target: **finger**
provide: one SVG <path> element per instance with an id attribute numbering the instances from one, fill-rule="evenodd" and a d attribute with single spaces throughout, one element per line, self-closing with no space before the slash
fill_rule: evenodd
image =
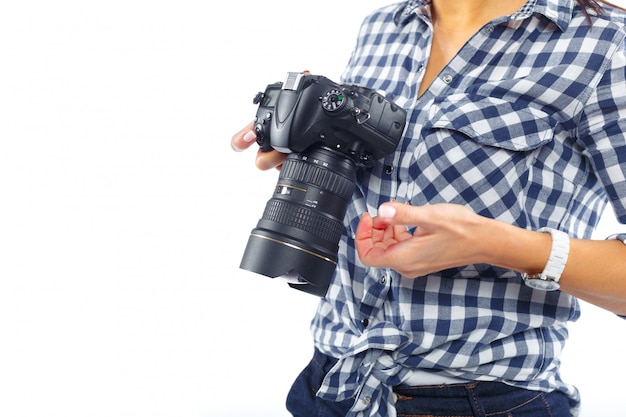
<path id="1" fill-rule="evenodd" d="M 368 212 L 364 213 L 359 222 L 355 231 L 355 240 L 360 240 L 371 239 L 372 235 L 372 230 L 373 226 L 372 217 Z"/>
<path id="2" fill-rule="evenodd" d="M 262 170 L 267 170 L 273 168 L 279 168 L 285 160 L 287 155 L 274 150 L 269 151 L 265 151 L 259 150 L 256 157 L 256 167 Z"/>
<path id="3" fill-rule="evenodd" d="M 250 147 L 256 140 L 256 135 L 253 128 L 254 126 L 254 122 L 251 122 L 238 132 L 233 135 L 231 139 L 231 148 L 236 151 L 240 152 Z"/>
<path id="4" fill-rule="evenodd" d="M 395 239 L 399 242 L 410 239 L 414 236 L 407 230 L 406 226 L 402 225 L 393 225 L 393 232 Z"/>
<path id="5" fill-rule="evenodd" d="M 379 231 L 379 236 L 380 234 L 382 240 L 389 242 L 398 242 L 406 239 L 411 237 L 411 235 L 407 233 L 406 226 L 402 225 L 393 225 L 383 221 L 378 217 L 373 218 L 373 231 Z"/>
<path id="6" fill-rule="evenodd" d="M 377 242 L 381 242 L 381 235 L 385 231 L 373 229 L 372 217 L 367 213 L 365 213 L 360 220 L 355 233 L 355 243 L 358 256 L 364 264 L 371 266 L 376 266 L 378 260 L 384 251 L 384 249 L 377 247 Z"/>

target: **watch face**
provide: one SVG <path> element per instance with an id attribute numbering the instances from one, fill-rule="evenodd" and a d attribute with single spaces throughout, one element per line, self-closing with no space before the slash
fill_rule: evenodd
<path id="1" fill-rule="evenodd" d="M 559 289 L 560 285 L 555 281 L 538 278 L 525 279 L 526 285 L 532 288 L 545 291 L 554 291 Z"/>

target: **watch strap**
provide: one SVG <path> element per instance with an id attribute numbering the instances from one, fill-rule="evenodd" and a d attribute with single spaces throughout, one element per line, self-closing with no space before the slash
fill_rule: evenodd
<path id="1" fill-rule="evenodd" d="M 552 241 L 550 254 L 547 262 L 542 272 L 538 274 L 530 275 L 526 273 L 523 274 L 524 281 L 528 284 L 529 280 L 539 280 L 543 281 L 547 284 L 538 286 L 547 289 L 558 289 L 558 284 L 567 261 L 569 255 L 570 241 L 569 236 L 564 232 L 550 228 L 540 228 L 538 232 L 548 233 L 551 235 Z M 538 285 L 529 285 L 537 289 Z"/>

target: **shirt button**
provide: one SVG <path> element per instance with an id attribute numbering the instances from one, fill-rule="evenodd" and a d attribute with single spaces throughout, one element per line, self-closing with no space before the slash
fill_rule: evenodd
<path id="1" fill-rule="evenodd" d="M 493 27 L 495 26 L 491 25 L 486 28 L 487 33 L 489 34 L 493 33 L 495 28 Z"/>
<path id="2" fill-rule="evenodd" d="M 393 172 L 393 167 L 392 165 L 389 165 L 385 166 L 385 172 L 388 176 L 389 175 Z"/>
<path id="3" fill-rule="evenodd" d="M 371 398 L 368 396 L 367 396 L 363 398 L 362 401 L 365 405 L 369 405 L 371 401 Z"/>
<path id="4" fill-rule="evenodd" d="M 384 283 L 385 285 L 387 281 L 387 277 L 386 276 L 382 276 L 380 280 L 380 283 L 384 285 Z"/>
<path id="5" fill-rule="evenodd" d="M 452 76 L 448 74 L 443 76 L 443 82 L 447 84 L 449 84 L 452 80 Z"/>
<path id="6" fill-rule="evenodd" d="M 369 324 L 369 320 L 366 318 L 365 318 L 361 320 L 361 324 L 362 324 L 364 328 L 367 328 Z"/>

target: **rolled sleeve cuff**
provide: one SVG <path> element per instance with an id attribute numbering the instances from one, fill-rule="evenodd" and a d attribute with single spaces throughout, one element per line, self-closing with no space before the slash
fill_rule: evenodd
<path id="1" fill-rule="evenodd" d="M 619 240 L 623 243 L 626 244 L 626 233 L 618 233 L 620 234 L 615 234 L 610 236 L 605 239 L 607 240 Z M 620 315 L 617 316 L 622 318 L 626 320 L 626 316 Z"/>
<path id="2" fill-rule="evenodd" d="M 618 233 L 620 234 L 615 234 L 610 236 L 605 239 L 607 240 L 620 240 L 622 243 L 626 244 L 626 233 Z"/>

